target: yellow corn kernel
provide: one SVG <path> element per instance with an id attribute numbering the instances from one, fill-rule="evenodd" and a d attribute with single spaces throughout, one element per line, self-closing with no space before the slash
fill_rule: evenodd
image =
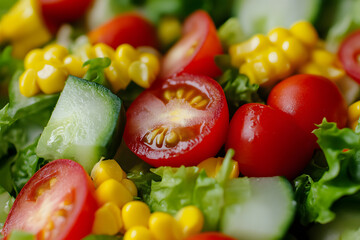
<path id="1" fill-rule="evenodd" d="M 126 231 L 126 232 L 124 236 L 124 240 L 155 240 L 155 239 L 151 231 L 147 228 L 143 226 L 136 226 Z"/>
<path id="2" fill-rule="evenodd" d="M 200 209 L 195 206 L 186 206 L 181 209 L 178 212 L 175 217 L 178 223 L 179 223 L 182 230 L 183 236 L 184 238 L 200 233 L 203 227 L 204 223 L 204 217 Z"/>
<path id="3" fill-rule="evenodd" d="M 119 61 L 124 62 L 128 65 L 130 65 L 130 63 L 139 59 L 139 53 L 135 48 L 128 44 L 123 44 L 119 46 L 118 46 L 115 52 L 115 59 Z"/>
<path id="4" fill-rule="evenodd" d="M 104 70 L 105 75 L 109 82 L 111 86 L 112 91 L 116 93 L 117 92 L 122 89 L 126 88 L 130 82 L 130 78 L 128 74 L 128 69 L 126 68 L 117 61 L 112 61 L 109 67 Z"/>
<path id="5" fill-rule="evenodd" d="M 291 64 L 285 55 L 283 51 L 280 50 L 275 47 L 269 47 L 266 53 L 268 60 L 272 66 L 274 70 L 274 75 L 273 81 L 276 81 L 285 77 L 291 74 L 292 70 Z"/>
<path id="6" fill-rule="evenodd" d="M 130 66 L 128 70 L 129 77 L 138 85 L 144 88 L 149 88 L 156 78 L 156 76 L 153 70 L 152 70 L 148 64 L 138 61 L 134 61 Z"/>
<path id="7" fill-rule="evenodd" d="M 179 240 L 183 238 L 181 228 L 179 224 L 177 222 L 174 217 L 167 213 L 161 212 L 154 212 L 156 213 L 152 213 L 149 219 L 149 229 L 152 233 L 154 236 L 156 240 Z"/>
<path id="8" fill-rule="evenodd" d="M 157 75 L 159 73 L 160 69 L 160 64 L 159 60 L 154 54 L 148 53 L 141 53 L 139 57 L 139 60 L 144 63 L 147 64 L 154 74 Z"/>
<path id="9" fill-rule="evenodd" d="M 352 104 L 348 107 L 348 126 L 354 130 L 355 130 L 356 126 L 357 126 L 360 115 L 360 101 L 358 101 Z"/>
<path id="10" fill-rule="evenodd" d="M 249 64 L 252 64 L 253 74 L 254 74 L 256 79 L 257 79 L 258 84 L 262 84 L 267 82 L 268 81 L 272 81 L 275 74 L 274 69 L 274 68 L 267 59 L 261 58 L 259 58 L 259 59 L 252 62 Z"/>
<path id="11" fill-rule="evenodd" d="M 85 75 L 88 68 L 86 67 L 88 66 L 83 67 L 83 63 L 79 57 L 72 55 L 68 55 L 70 56 L 65 57 L 63 61 L 64 66 L 69 74 L 77 77 L 81 78 Z"/>
<path id="12" fill-rule="evenodd" d="M 93 46 L 93 49 L 95 56 L 100 58 L 107 57 L 113 60 L 115 52 L 114 51 L 111 47 L 103 43 L 98 43 Z"/>
<path id="13" fill-rule="evenodd" d="M 133 200 L 133 197 L 129 191 L 119 182 L 114 179 L 108 179 L 99 185 L 95 192 L 98 200 L 101 205 L 102 205 L 108 202 L 113 202 L 120 208 L 122 208 L 124 204 Z"/>
<path id="14" fill-rule="evenodd" d="M 117 234 L 120 230 L 122 228 L 123 224 L 121 216 L 121 212 L 119 208 L 116 204 L 112 202 L 107 202 L 109 203 L 106 203 L 95 212 L 95 217 L 92 229 L 92 233 L 95 234 L 113 235 Z"/>
<path id="15" fill-rule="evenodd" d="M 280 46 L 288 60 L 289 60 L 293 68 L 295 68 L 306 62 L 309 56 L 307 48 L 303 45 L 304 44 L 294 37 L 289 37 L 285 39 L 284 40 Z"/>
<path id="16" fill-rule="evenodd" d="M 182 32 L 182 28 L 181 23 L 178 18 L 172 17 L 165 17 L 160 20 L 157 31 L 158 37 L 162 45 L 168 46 L 180 37 Z"/>
<path id="17" fill-rule="evenodd" d="M 275 44 L 280 45 L 289 37 L 290 37 L 291 34 L 289 30 L 281 27 L 278 27 L 271 29 L 267 35 L 267 36 L 271 42 Z"/>
<path id="18" fill-rule="evenodd" d="M 36 77 L 37 79 L 36 71 L 33 69 L 28 69 L 23 72 L 19 79 L 19 85 L 20 93 L 23 95 L 27 97 L 31 97 L 36 95 L 36 94 L 40 93 L 40 89 L 37 83 Z"/>
<path id="19" fill-rule="evenodd" d="M 68 76 L 66 70 L 61 67 L 46 63 L 37 73 L 37 82 L 42 92 L 46 94 L 51 94 L 59 92 L 64 88 L 65 82 Z"/>
<path id="20" fill-rule="evenodd" d="M 203 169 L 204 169 L 207 175 L 207 176 L 215 178 L 214 177 L 216 176 L 220 169 L 222 165 L 223 161 L 224 158 L 218 157 L 219 158 L 212 157 L 200 162 L 197 166 L 198 168 Z M 230 174 L 230 178 L 235 178 L 239 176 L 239 171 L 238 162 L 233 160 L 231 160 L 232 169 Z"/>
<path id="21" fill-rule="evenodd" d="M 295 23 L 290 27 L 290 31 L 293 35 L 295 37 L 302 42 L 302 43 L 311 48 L 315 47 L 318 41 L 318 35 L 315 28 L 312 25 L 312 24 L 306 21 L 299 21 Z"/>
<path id="22" fill-rule="evenodd" d="M 124 179 L 121 180 L 121 182 L 129 191 L 134 197 L 137 196 L 137 188 L 133 181 L 132 181 L 129 179 L 124 178 Z"/>
<path id="23" fill-rule="evenodd" d="M 107 180 L 109 179 L 113 179 L 119 182 L 121 182 L 126 176 L 125 172 L 122 169 L 118 163 L 114 160 L 100 160 L 100 161 L 96 163 L 91 172 L 91 177 L 93 181 L 96 188 L 102 183 Z"/>
<path id="24" fill-rule="evenodd" d="M 231 58 L 231 62 L 233 66 L 240 67 L 241 65 L 245 60 L 247 58 L 251 55 L 256 54 L 255 51 L 258 52 L 263 50 L 270 46 L 270 42 L 268 38 L 265 36 L 261 34 L 257 34 L 248 40 L 244 42 L 232 45 L 229 49 L 229 53 Z"/>
<path id="25" fill-rule="evenodd" d="M 149 220 L 150 216 L 150 209 L 146 203 L 139 201 L 130 201 L 123 206 L 122 211 L 122 218 L 124 223 L 124 227 L 126 231 L 133 227 L 137 226 L 141 226 L 148 227 Z"/>
<path id="26" fill-rule="evenodd" d="M 326 74 L 327 73 L 323 71 L 323 68 L 322 68 L 317 64 L 313 62 L 309 62 L 299 68 L 298 71 L 299 73 L 310 74 L 322 76 L 325 76 Z"/>
<path id="27" fill-rule="evenodd" d="M 44 55 L 43 56 L 46 61 L 50 61 L 55 60 L 62 62 L 64 58 L 68 55 L 68 49 L 61 45 L 57 44 L 50 44 L 43 49 L 44 53 Z"/>
<path id="28" fill-rule="evenodd" d="M 252 63 L 243 63 L 239 69 L 239 73 L 244 74 L 248 77 L 251 84 L 260 84 L 260 80 L 256 77 L 254 68 Z"/>
<path id="29" fill-rule="evenodd" d="M 34 68 L 35 68 L 35 65 L 44 60 L 44 54 L 42 49 L 33 49 L 25 56 L 24 63 L 25 69 Z"/>
<path id="30" fill-rule="evenodd" d="M 336 58 L 335 54 L 332 53 L 324 49 L 314 49 L 311 54 L 311 60 L 316 63 L 322 65 L 331 65 L 335 63 L 336 62 Z"/>
<path id="31" fill-rule="evenodd" d="M 87 44 L 82 45 L 78 48 L 74 50 L 73 54 L 76 56 L 80 57 L 81 61 L 85 62 L 86 61 L 90 59 L 96 58 L 96 55 L 94 50 L 91 44 L 87 43 Z"/>

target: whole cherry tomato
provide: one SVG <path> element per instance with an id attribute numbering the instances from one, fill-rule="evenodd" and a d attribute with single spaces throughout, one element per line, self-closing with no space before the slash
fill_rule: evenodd
<path id="1" fill-rule="evenodd" d="M 292 116 L 295 121 L 300 126 L 307 132 L 310 133 L 316 128 L 315 124 L 320 124 L 325 117 L 328 122 L 336 122 L 339 128 L 345 127 L 347 122 L 347 105 L 344 98 L 336 85 L 332 82 L 324 77 L 306 74 L 301 74 L 299 75 L 295 75 L 284 80 L 277 84 L 271 91 L 268 98 L 267 103 L 269 105 Z M 313 134 L 313 141 L 316 141 L 316 136 Z"/>
<path id="2" fill-rule="evenodd" d="M 115 49 L 118 46 L 122 44 L 127 43 L 135 47 L 144 46 L 148 46 L 156 48 L 158 47 L 158 42 L 155 27 L 147 20 L 139 14 L 135 13 L 127 13 L 115 17 L 106 23 L 93 30 L 88 33 L 89 38 L 91 43 L 104 43 L 110 46 Z"/>
<path id="3" fill-rule="evenodd" d="M 360 83 L 360 30 L 357 30 L 348 36 L 341 44 L 339 48 L 338 55 L 341 62 L 347 74 L 352 78 L 359 83 Z"/>
<path id="4" fill-rule="evenodd" d="M 91 233 L 95 212 L 98 208 L 98 204 L 95 197 L 95 191 L 94 186 L 90 178 L 81 165 L 71 160 L 60 159 L 50 162 L 38 171 L 25 185 L 17 197 L 12 207 L 2 230 L 2 233 L 6 239 L 13 230 L 22 230 L 34 234 L 39 239 L 70 239 L 79 240 Z"/>
<path id="5" fill-rule="evenodd" d="M 217 232 L 206 232 L 202 233 L 186 238 L 186 240 L 236 240 L 236 239 L 221 233 Z"/>
<path id="6" fill-rule="evenodd" d="M 216 65 L 214 59 L 215 56 L 223 53 L 221 43 L 217 35 L 216 28 L 210 16 L 204 11 L 198 10 L 187 18 L 184 23 L 183 30 L 183 37 L 168 51 L 164 57 L 161 75 L 161 78 L 165 78 L 180 73 L 185 72 L 195 74 L 208 75 L 206 76 L 215 77 L 221 74 L 221 70 Z"/>
<path id="7" fill-rule="evenodd" d="M 255 103 L 250 103 L 242 106 L 237 110 L 230 122 L 228 135 L 225 147 L 227 149 L 231 148 L 235 150 L 234 160 L 238 161 L 240 172 L 246 176 L 253 177 L 285 176 L 289 179 L 296 177 L 310 161 L 314 150 L 314 145 L 311 139 L 311 135 L 300 128 L 292 118 L 292 117 L 278 110 L 266 105 Z"/>
<path id="8" fill-rule="evenodd" d="M 48 22 L 59 24 L 66 22 L 71 22 L 76 20 L 82 17 L 90 6 L 93 0 L 40 0 L 40 4 L 44 18 Z"/>
<path id="9" fill-rule="evenodd" d="M 215 155 L 224 143 L 226 137 L 229 120 L 229 116 L 227 104 L 223 90 L 218 83 L 214 80 L 205 76 L 185 74 L 181 74 L 156 83 L 151 88 L 146 90 L 135 99 L 128 109 L 126 114 L 127 120 L 124 133 L 124 138 L 125 142 L 130 149 L 143 160 L 156 167 L 163 166 L 169 166 L 178 167 L 182 165 L 188 166 L 195 165 L 204 160 Z"/>

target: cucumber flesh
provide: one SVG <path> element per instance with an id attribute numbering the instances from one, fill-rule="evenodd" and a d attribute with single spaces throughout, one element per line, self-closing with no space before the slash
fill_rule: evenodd
<path id="1" fill-rule="evenodd" d="M 37 155 L 48 160 L 53 160 L 61 158 L 71 159 L 77 161 L 84 167 L 86 171 L 90 172 L 95 163 L 99 161 L 101 157 L 112 157 L 121 140 L 121 136 L 124 124 L 123 117 L 124 113 L 121 100 L 108 89 L 98 84 L 74 77 L 70 76 L 67 81 L 48 123 L 40 137 L 36 151 Z"/>
<path id="2" fill-rule="evenodd" d="M 232 179 L 227 185 L 225 189 L 225 205 L 220 224 L 220 230 L 226 234 L 238 239 L 247 240 L 256 240 L 281 239 L 287 232 L 294 218 L 295 210 L 295 203 L 292 189 L 290 184 L 285 178 L 279 177 L 270 177 L 268 178 L 244 178 Z"/>

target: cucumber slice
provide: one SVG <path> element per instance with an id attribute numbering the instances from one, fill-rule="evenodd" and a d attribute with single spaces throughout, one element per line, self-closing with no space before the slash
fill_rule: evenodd
<path id="1" fill-rule="evenodd" d="M 67 81 L 48 123 L 43 132 L 39 140 L 36 151 L 37 155 L 48 160 L 53 160 L 61 158 L 71 159 L 77 161 L 84 167 L 87 172 L 90 172 L 95 163 L 99 161 L 101 157 L 113 157 L 114 154 L 121 141 L 121 137 L 124 125 L 124 113 L 122 101 L 108 89 L 96 83 L 70 76 Z"/>
<path id="2" fill-rule="evenodd" d="M 314 22 L 319 13 L 321 0 L 246 0 L 235 0 L 233 11 L 233 15 L 237 17 L 242 25 L 243 32 L 249 37 L 257 33 L 266 33 L 273 28 L 279 26 L 284 27 L 288 27 L 293 23 L 299 20 L 306 20 L 312 22 Z"/>
<path id="3" fill-rule="evenodd" d="M 290 184 L 285 178 L 279 177 L 272 177 L 268 178 L 243 178 L 233 179 L 226 184 L 225 191 L 225 205 L 220 224 L 221 231 L 235 238 L 245 240 L 255 240 L 280 239 L 285 235 L 293 220 L 295 211 L 295 203 L 292 189 Z"/>

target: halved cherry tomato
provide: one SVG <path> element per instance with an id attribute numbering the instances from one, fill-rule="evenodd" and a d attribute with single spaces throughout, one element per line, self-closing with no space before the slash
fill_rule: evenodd
<path id="1" fill-rule="evenodd" d="M 71 239 L 75 240 L 80 239 L 91 233 L 94 215 L 98 205 L 94 194 L 95 190 L 90 178 L 81 165 L 71 160 L 60 159 L 50 162 L 38 171 L 26 184 L 20 192 L 15 201 L 6 220 L 2 233 L 7 239 L 13 230 L 20 230 L 32 233 L 39 239 Z"/>
<path id="2" fill-rule="evenodd" d="M 206 233 L 202 233 L 186 238 L 186 240 L 236 240 L 236 239 L 221 233 L 217 232 L 204 232 Z"/>
<path id="3" fill-rule="evenodd" d="M 83 16 L 91 4 L 93 0 L 40 0 L 41 10 L 42 8 L 42 13 L 46 21 L 46 22 L 50 22 L 54 24 L 59 24 L 67 22 L 71 22 L 77 20 Z"/>
<path id="4" fill-rule="evenodd" d="M 234 160 L 238 161 L 240 172 L 246 176 L 253 177 L 285 176 L 289 179 L 296 177 L 304 168 L 311 159 L 313 153 L 314 147 L 310 133 L 305 132 L 302 128 L 298 126 L 291 116 L 269 106 L 256 103 L 242 105 L 235 113 L 230 122 L 229 131 L 225 147 L 227 149 L 231 148 L 235 150 Z"/>
<path id="5" fill-rule="evenodd" d="M 127 43 L 135 47 L 144 46 L 148 46 L 156 48 L 158 47 L 158 42 L 155 28 L 152 24 L 139 14 L 135 13 L 127 13 L 115 17 L 106 23 L 88 33 L 88 36 L 92 44 L 101 42 L 106 44 L 110 46 L 115 49 L 118 46 L 122 44 Z"/>
<path id="6" fill-rule="evenodd" d="M 347 74 L 352 78 L 359 83 L 360 83 L 360 30 L 357 30 L 348 36 L 341 44 L 338 53 L 339 58 Z"/>
<path id="7" fill-rule="evenodd" d="M 183 37 L 168 51 L 164 57 L 161 75 L 161 78 L 165 78 L 175 74 L 185 72 L 195 74 L 208 75 L 206 76 L 215 77 L 221 74 L 221 70 L 216 65 L 214 59 L 215 56 L 223 53 L 221 43 L 217 35 L 216 28 L 210 16 L 204 11 L 198 10 L 187 18 L 184 23 L 183 30 Z"/>
<path id="8" fill-rule="evenodd" d="M 187 166 L 195 165 L 204 160 L 215 155 L 224 143 L 226 137 L 229 119 L 228 108 L 224 93 L 219 84 L 214 80 L 205 76 L 184 74 L 161 81 L 157 82 L 151 88 L 144 91 L 130 106 L 126 113 L 127 120 L 124 133 L 124 138 L 125 142 L 132 151 L 142 159 L 155 167 L 162 166 L 170 166 L 177 167 L 183 165 Z"/>
<path id="9" fill-rule="evenodd" d="M 301 74 L 299 75 L 295 75 L 280 82 L 272 89 L 267 100 L 267 104 L 292 116 L 299 126 L 301 126 L 306 132 L 311 133 L 316 128 L 315 124 L 320 124 L 325 117 L 328 122 L 336 122 L 339 128 L 345 127 L 347 122 L 347 105 L 344 98 L 336 85 L 326 78 L 308 74 Z M 317 139 L 315 135 L 312 135 L 314 143 Z"/>

